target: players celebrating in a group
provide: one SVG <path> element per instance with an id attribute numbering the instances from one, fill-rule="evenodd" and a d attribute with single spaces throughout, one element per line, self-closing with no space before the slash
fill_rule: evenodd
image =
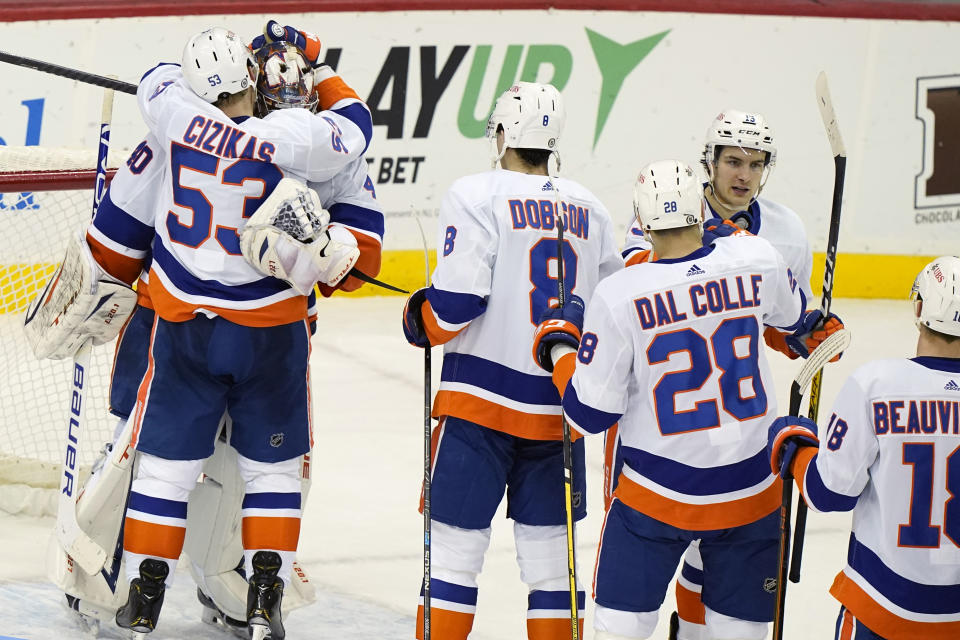
<path id="1" fill-rule="evenodd" d="M 634 209 L 658 259 L 628 268 L 600 282 L 588 307 L 580 337 L 576 309 L 551 309 L 538 328 L 535 354 L 542 367 L 552 370 L 570 425 L 582 433 L 600 433 L 619 421 L 625 466 L 604 524 L 595 581 L 597 640 L 648 638 L 653 634 L 667 587 L 689 542 L 699 539 L 704 568 L 703 600 L 713 638 L 763 639 L 773 618 L 781 484 L 768 465 L 765 434 L 776 413 L 775 393 L 761 340 L 762 326 L 773 326 L 804 339 L 804 299 L 780 254 L 765 239 L 749 235 L 723 238 L 703 247 L 701 233 L 704 208 L 701 185 L 691 168 L 678 161 L 660 161 L 641 169 L 635 189 Z"/>
<path id="2" fill-rule="evenodd" d="M 530 361 L 531 330 L 557 292 L 558 223 L 566 228 L 563 250 L 566 289 L 588 300 L 601 278 L 622 269 L 607 210 L 588 190 L 573 181 L 548 175 L 550 156 L 556 153 L 565 118 L 560 93 L 550 85 L 520 82 L 498 98 L 486 130 L 501 168 L 460 179 L 453 184 L 441 204 L 437 263 L 431 286 L 411 295 L 404 313 L 403 330 L 409 342 L 420 347 L 444 344 L 444 363 L 432 414 L 441 421 L 435 433 L 431 514 L 432 526 L 431 631 L 433 640 L 464 640 L 471 631 L 477 600 L 477 579 L 489 541 L 491 522 L 506 489 L 522 579 L 529 587 L 527 629 L 530 640 L 558 640 L 570 637 L 572 608 L 567 562 L 560 398 L 549 377 Z M 575 521 L 585 516 L 583 440 L 573 445 Z M 417 637 L 422 639 L 422 605 L 418 610 Z M 577 592 L 582 617 L 584 592 Z"/>
<path id="3" fill-rule="evenodd" d="M 184 51 L 183 67 L 162 64 L 145 75 L 137 92 L 141 112 L 159 147 L 171 149 L 153 225 L 117 207 L 101 209 L 87 238 L 97 269 L 129 283 L 139 275 L 146 247 L 151 247 L 150 295 L 157 314 L 151 329 L 148 362 L 130 421 L 140 463 L 130 493 L 124 528 L 124 554 L 130 586 L 128 602 L 117 612 L 117 623 L 141 634 L 152 631 L 183 545 L 188 497 L 217 438 L 225 411 L 232 417 L 230 444 L 235 448 L 245 491 L 242 501 L 242 540 L 248 586 L 244 620 L 256 637 L 284 638 L 280 609 L 284 583 L 288 582 L 298 538 L 301 501 L 300 458 L 311 446 L 308 361 L 310 332 L 307 297 L 316 283 L 339 287 L 362 254 L 360 246 L 377 254 L 367 259 L 377 268 L 382 218 L 336 231 L 316 192 L 302 183 L 328 183 L 350 166 L 345 183 L 359 178 L 372 127 L 369 110 L 332 70 L 320 66 L 312 74 L 321 115 L 304 108 L 282 109 L 254 118 L 259 67 L 250 49 L 228 30 L 213 28 L 191 38 Z M 270 23 L 261 47 L 273 40 L 303 41 L 315 64 L 320 42 L 301 32 Z M 341 213 L 354 222 L 359 218 L 354 202 Z M 132 158 L 132 167 L 143 168 L 149 157 Z"/>
<path id="4" fill-rule="evenodd" d="M 841 603 L 835 640 L 952 640 L 960 636 L 960 412 L 960 258 L 946 255 L 931 262 L 918 275 L 913 288 L 914 313 L 919 332 L 916 357 L 873 361 L 857 369 L 841 388 L 822 439 L 818 439 L 818 425 L 805 417 L 781 417 L 769 429 L 770 462 L 775 471 L 789 470 L 812 511 L 852 511 L 854 515 L 846 566 L 837 576 L 830 591 Z"/>

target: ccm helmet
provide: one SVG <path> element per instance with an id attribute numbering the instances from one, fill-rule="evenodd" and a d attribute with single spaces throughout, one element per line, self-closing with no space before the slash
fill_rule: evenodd
<path id="1" fill-rule="evenodd" d="M 634 211 L 644 232 L 684 227 L 703 224 L 703 195 L 700 181 L 692 168 L 681 161 L 673 160 L 661 160 L 647 165 L 641 169 L 634 187 Z"/>
<path id="2" fill-rule="evenodd" d="M 486 131 L 486 136 L 492 140 L 494 166 L 501 158 L 504 151 L 496 152 L 496 136 L 498 129 L 502 127 L 504 134 L 503 149 L 510 148 L 542 149 L 553 152 L 559 161 L 557 146 L 565 121 L 565 111 L 562 96 L 556 88 L 549 84 L 525 82 L 518 82 L 499 97 L 488 120 Z"/>
<path id="3" fill-rule="evenodd" d="M 221 27 L 213 27 L 198 34 L 189 39 L 183 51 L 182 64 L 182 73 L 189 86 L 196 94 L 209 103 L 213 103 L 224 97 L 241 92 L 257 82 L 258 68 L 251 51 L 233 32 Z"/>
<path id="4" fill-rule="evenodd" d="M 916 277 L 911 293 L 911 299 L 914 300 L 917 326 L 923 325 L 936 332 L 953 336 L 960 336 L 960 258 L 953 256 L 944 256 L 936 259 L 925 267 Z"/>
<path id="5" fill-rule="evenodd" d="M 726 109 L 717 116 L 707 130 L 701 161 L 712 187 L 715 176 L 715 167 L 722 147 L 727 146 L 759 150 L 766 153 L 764 172 L 755 197 L 759 196 L 776 163 L 777 152 L 772 131 L 762 115 L 733 109 Z"/>

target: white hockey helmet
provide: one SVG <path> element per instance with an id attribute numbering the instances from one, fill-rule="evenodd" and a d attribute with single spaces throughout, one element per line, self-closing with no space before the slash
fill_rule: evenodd
<path id="1" fill-rule="evenodd" d="M 191 89 L 199 96 L 209 103 L 213 103 L 222 97 L 240 92 L 255 84 L 258 76 L 258 66 L 250 49 L 232 32 L 222 27 L 213 27 L 198 34 L 189 39 L 183 51 L 182 64 L 182 73 Z"/>
<path id="2" fill-rule="evenodd" d="M 927 265 L 916 277 L 911 293 L 911 299 L 914 300 L 917 326 L 923 325 L 936 332 L 953 336 L 960 336 L 960 258 L 953 256 L 944 256 L 936 259 Z"/>
<path id="3" fill-rule="evenodd" d="M 768 173 L 775 166 L 777 152 L 772 131 L 762 115 L 734 109 L 726 109 L 715 118 L 706 132 L 703 154 L 701 162 L 712 182 L 713 176 L 713 168 L 721 147 L 726 146 L 760 150 L 767 153 L 766 169 Z"/>
<path id="4" fill-rule="evenodd" d="M 641 169 L 634 187 L 634 211 L 644 232 L 653 231 L 703 224 L 703 192 L 700 180 L 693 169 L 683 162 L 676 160 L 661 160 L 647 165 Z"/>
<path id="5" fill-rule="evenodd" d="M 494 166 L 503 155 L 503 151 L 496 152 L 496 136 L 498 128 L 502 127 L 504 134 L 503 149 L 512 148 L 542 149 L 553 152 L 560 161 L 557 149 L 559 140 L 565 121 L 565 110 L 561 94 L 553 85 L 541 83 L 519 82 L 499 96 L 488 121 L 485 135 L 493 141 Z"/>

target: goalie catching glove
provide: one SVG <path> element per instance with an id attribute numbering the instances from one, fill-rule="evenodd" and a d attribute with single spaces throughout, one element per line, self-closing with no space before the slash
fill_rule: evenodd
<path id="1" fill-rule="evenodd" d="M 355 236 L 346 229 L 338 226 L 329 226 L 329 213 L 322 207 L 317 193 L 294 179 L 284 178 L 248 221 L 240 235 L 240 247 L 244 258 L 259 272 L 285 281 L 302 295 L 309 295 L 317 281 L 333 287 L 347 276 L 360 255 Z"/>
<path id="2" fill-rule="evenodd" d="M 95 261 L 83 236 L 78 233 L 72 237 L 63 261 L 39 295 L 29 305 L 24 320 L 24 329 L 29 346 L 37 358 L 62 359 L 72 357 L 86 339 L 91 338 L 96 346 L 114 339 L 136 306 L 137 294 L 132 288 L 104 272 Z"/>

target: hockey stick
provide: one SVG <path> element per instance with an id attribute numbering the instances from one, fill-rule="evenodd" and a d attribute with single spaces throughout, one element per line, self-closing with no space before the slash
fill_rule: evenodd
<path id="1" fill-rule="evenodd" d="M 0 51 L 0 61 L 15 65 L 86 83 L 129 94 L 135 95 L 137 90 L 136 85 L 112 78 L 77 70 L 47 62 L 37 60 Z"/>
<path id="2" fill-rule="evenodd" d="M 89 337 L 78 349 L 73 359 L 72 388 L 64 463 L 55 529 L 58 540 L 69 556 L 75 560 L 86 573 L 93 575 L 102 570 L 108 554 L 80 528 L 77 518 L 77 496 L 75 492 L 79 487 L 77 459 L 81 438 L 85 425 L 86 391 L 92 346 L 92 342 Z M 114 91 L 108 88 L 104 93 L 96 179 L 92 208 L 92 216 L 96 212 L 105 192 L 106 180 L 106 169 Z"/>
<path id="3" fill-rule="evenodd" d="M 818 106 L 834 158 L 835 170 L 834 186 L 824 272 L 821 308 L 824 319 L 829 315 L 832 300 L 833 278 L 836 259 L 846 162 L 846 153 L 829 90 L 826 74 L 821 71 L 816 80 L 816 91 Z M 798 503 L 789 578 L 793 582 L 799 582 L 807 511 L 807 504 L 802 500 Z M 812 383 L 808 408 L 808 417 L 815 422 L 818 418 L 823 372 L 821 368 L 814 377 Z"/>
<path id="4" fill-rule="evenodd" d="M 563 438 L 562 447 L 564 478 L 564 501 L 566 518 L 567 559 L 569 583 L 571 615 L 571 640 L 580 640 L 578 597 L 576 575 L 575 544 L 572 495 L 573 489 L 572 437 L 570 427 L 563 413 L 561 404 L 561 413 Z M 560 307 L 564 306 L 566 299 L 563 252 L 564 240 L 563 236 L 564 224 L 559 208 L 555 208 L 555 217 L 557 228 L 557 261 L 558 303 Z"/>
<path id="5" fill-rule="evenodd" d="M 849 344 L 851 337 L 848 330 L 842 329 L 829 336 L 810 354 L 800 371 L 795 377 L 791 387 L 789 415 L 797 417 L 800 413 L 800 406 L 805 389 L 822 371 L 824 364 L 845 350 Z M 783 623 L 787 585 L 788 555 L 793 486 L 792 478 L 788 477 L 783 479 L 780 529 L 779 561 L 777 580 L 777 599 L 774 622 L 773 640 L 783 640 Z"/>
<path id="6" fill-rule="evenodd" d="M 431 366 L 431 348 L 429 344 L 424 350 L 424 466 L 423 489 L 423 597 L 423 640 L 430 640 L 431 634 L 431 495 L 432 473 L 431 403 L 432 397 Z M 425 234 L 419 217 L 415 217 L 418 226 L 423 244 L 425 261 L 425 286 L 430 287 L 429 253 Z"/>

